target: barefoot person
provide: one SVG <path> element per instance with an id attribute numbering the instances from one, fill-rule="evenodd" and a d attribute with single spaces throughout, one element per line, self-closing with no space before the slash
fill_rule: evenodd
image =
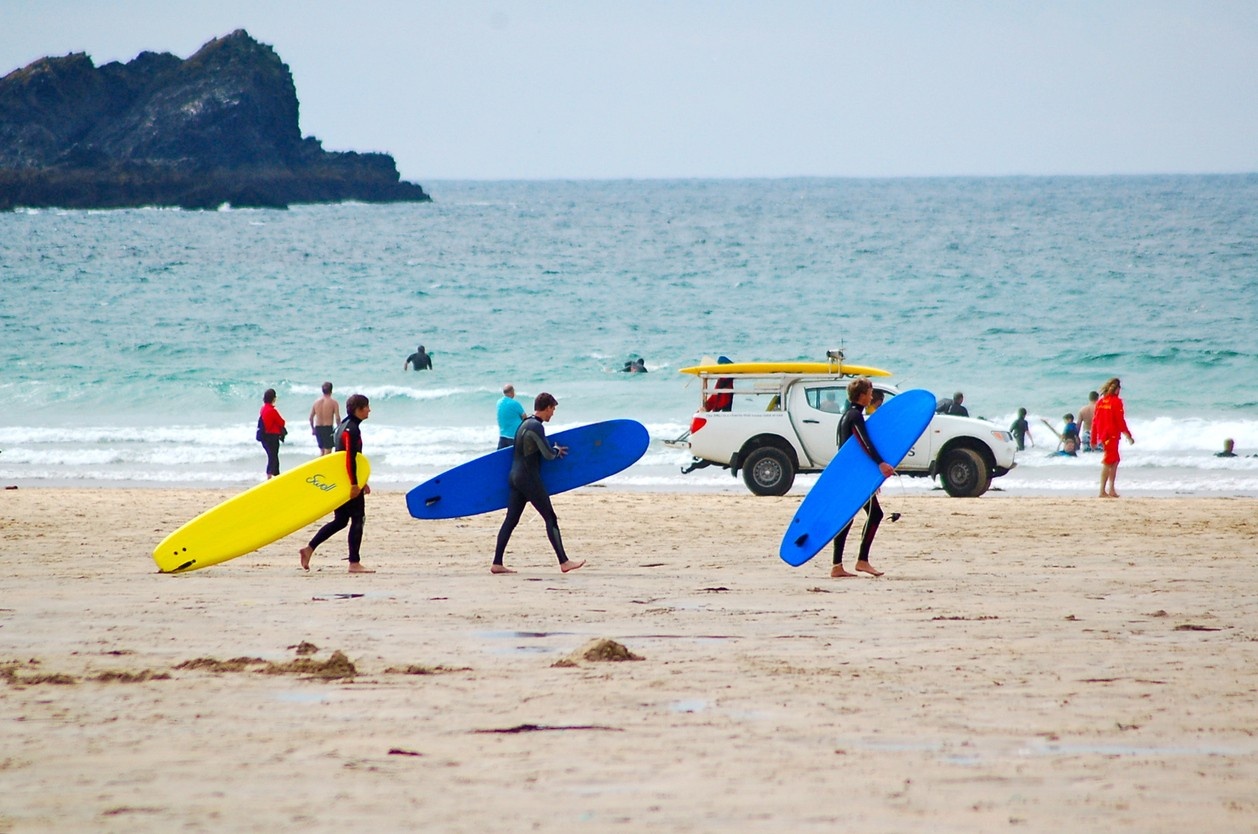
<path id="1" fill-rule="evenodd" d="M 551 444 L 546 438 L 543 424 L 550 421 L 557 406 L 557 401 L 550 393 L 542 392 L 535 398 L 534 413 L 523 421 L 514 436 L 512 465 L 509 476 L 510 496 L 506 516 L 498 534 L 491 572 L 497 574 L 515 573 L 504 565 L 505 549 L 527 503 L 531 503 L 545 521 L 547 535 L 558 559 L 561 571 L 566 573 L 584 566 L 585 560 L 570 561 L 565 553 L 557 520 L 549 495 L 541 479 L 541 462 L 563 457 L 568 452 L 566 447 Z"/>
<path id="2" fill-rule="evenodd" d="M 370 493 L 370 486 L 364 483 L 360 485 L 356 457 L 362 450 L 360 423 L 368 418 L 370 409 L 368 397 L 355 393 L 346 400 L 347 417 L 336 428 L 335 451 L 346 451 L 346 465 L 350 486 L 350 498 L 336 510 L 333 520 L 323 526 L 300 552 L 301 569 L 308 571 L 312 555 L 319 545 L 348 525 L 349 573 L 375 573 L 361 565 L 360 551 L 365 515 L 365 496 Z"/>
<path id="3" fill-rule="evenodd" d="M 894 468 L 882 459 L 867 433 L 864 417 L 865 409 L 870 406 L 873 395 L 872 383 L 864 377 L 853 380 L 848 386 L 849 408 L 840 419 L 838 430 L 838 447 L 853 438 L 877 465 L 884 478 L 894 474 Z M 855 570 L 880 577 L 884 573 L 877 570 L 869 563 L 869 554 L 883 514 L 875 492 L 864 506 L 867 516 Z M 846 570 L 842 563 L 843 551 L 853 521 L 849 521 L 836 536 L 833 542 L 833 562 L 831 576 L 835 578 L 856 576 L 857 574 Z"/>
<path id="4" fill-rule="evenodd" d="M 331 382 L 324 382 L 322 386 L 322 396 L 313 403 L 308 420 L 322 456 L 331 453 L 335 447 L 334 430 L 340 419 L 340 406 L 337 400 L 331 396 L 333 387 Z"/>
<path id="5" fill-rule="evenodd" d="M 268 388 L 264 393 L 262 406 L 259 414 L 257 439 L 262 445 L 267 456 L 266 474 L 268 479 L 280 475 L 279 462 L 279 447 L 287 435 L 285 420 L 275 406 L 277 394 L 274 388 Z"/>
<path id="6" fill-rule="evenodd" d="M 1094 444 L 1099 442 L 1103 449 L 1100 489 L 1099 498 L 1118 498 L 1115 488 L 1116 473 L 1120 461 L 1119 448 L 1120 436 L 1125 435 L 1129 443 L 1134 444 L 1134 440 L 1125 421 L 1124 406 L 1119 396 L 1121 385 L 1119 378 L 1112 378 L 1103 385 L 1093 414 L 1092 437 Z"/>

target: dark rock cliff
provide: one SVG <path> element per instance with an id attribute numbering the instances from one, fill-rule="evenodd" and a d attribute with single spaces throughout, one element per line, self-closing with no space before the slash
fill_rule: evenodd
<path id="1" fill-rule="evenodd" d="M 241 30 L 211 41 L 185 61 L 173 55 L 144 52 L 126 64 L 116 62 L 97 68 L 84 53 L 39 60 L 0 79 L 0 211 L 20 207 L 108 208 L 153 205 L 211 208 L 227 203 L 241 207 L 283 207 L 289 204 L 351 200 L 377 202 L 430 200 L 420 185 L 401 181 L 392 157 L 383 153 L 325 152 L 317 138 L 300 136 L 297 97 L 290 70 L 273 50 Z"/>

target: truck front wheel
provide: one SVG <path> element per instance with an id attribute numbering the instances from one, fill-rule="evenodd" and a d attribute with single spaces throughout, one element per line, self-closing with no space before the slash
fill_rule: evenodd
<path id="1" fill-rule="evenodd" d="M 793 484 L 795 469 L 789 455 L 776 447 L 761 447 L 748 454 L 742 467 L 744 481 L 751 492 L 761 496 L 778 496 L 785 495 Z"/>
<path id="2" fill-rule="evenodd" d="M 942 460 L 939 475 L 942 486 L 951 497 L 977 497 L 985 493 L 990 485 L 991 476 L 981 455 L 972 449 L 960 448 L 948 452 Z"/>

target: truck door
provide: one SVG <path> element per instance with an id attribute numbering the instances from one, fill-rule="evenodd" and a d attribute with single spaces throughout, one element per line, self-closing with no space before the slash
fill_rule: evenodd
<path id="1" fill-rule="evenodd" d="M 818 381 L 811 383 L 795 383 L 789 392 L 791 420 L 800 442 L 811 461 L 813 468 L 823 468 L 837 452 L 837 430 L 840 417 L 847 406 L 846 384 L 835 382 Z"/>

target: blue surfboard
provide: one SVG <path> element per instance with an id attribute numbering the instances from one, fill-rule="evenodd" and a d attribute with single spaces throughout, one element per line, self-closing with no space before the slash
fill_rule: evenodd
<path id="1" fill-rule="evenodd" d="M 640 459 L 649 445 L 649 436 L 645 427 L 634 420 L 618 419 L 578 427 L 547 436 L 552 443 L 568 447 L 566 457 L 541 462 L 542 482 L 552 495 L 592 483 L 621 471 Z M 449 470 L 409 490 L 406 498 L 408 510 L 413 517 L 423 519 L 442 519 L 475 515 L 507 508 L 510 491 L 508 480 L 513 451 L 510 447 L 480 457 Z"/>
<path id="2" fill-rule="evenodd" d="M 805 498 L 785 532 L 779 551 L 780 558 L 792 566 L 802 565 L 830 542 L 834 537 L 857 513 L 885 480 L 879 468 L 857 442 L 847 442 L 841 447 Z M 868 436 L 883 459 L 894 466 L 899 464 L 930 423 L 935 409 L 935 396 L 922 388 L 903 392 L 887 400 L 867 421 Z"/>

